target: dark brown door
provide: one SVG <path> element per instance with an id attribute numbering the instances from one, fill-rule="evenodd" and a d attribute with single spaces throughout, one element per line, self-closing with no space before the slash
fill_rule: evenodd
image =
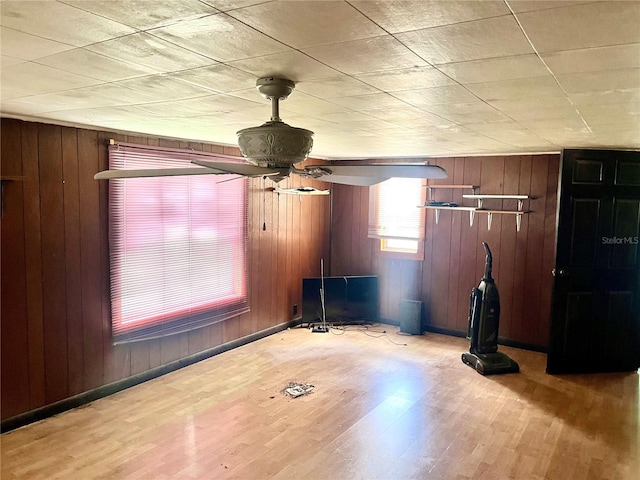
<path id="1" fill-rule="evenodd" d="M 640 363 L 640 152 L 624 151 L 564 150 L 562 155 L 556 252 L 552 306 L 551 331 L 547 367 L 547 373 L 627 371 L 638 369 Z"/>

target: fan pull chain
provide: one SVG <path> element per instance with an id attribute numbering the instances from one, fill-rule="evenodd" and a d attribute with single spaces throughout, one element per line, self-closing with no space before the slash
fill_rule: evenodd
<path id="1" fill-rule="evenodd" d="M 262 176 L 262 180 L 263 206 L 263 226 L 262 230 L 266 232 L 266 191 L 265 182 L 266 176 Z"/>

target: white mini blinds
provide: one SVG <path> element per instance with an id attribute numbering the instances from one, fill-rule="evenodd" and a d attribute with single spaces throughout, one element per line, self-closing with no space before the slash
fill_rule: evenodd
<path id="1" fill-rule="evenodd" d="M 184 332 L 224 320 L 248 311 L 246 250 L 247 238 L 247 179 L 234 175 L 185 175 L 177 176 L 118 179 L 109 181 L 109 232 L 112 325 L 114 343 L 137 341 Z M 192 159 L 217 160 L 214 154 L 119 143 L 109 146 L 109 169 L 129 169 L 189 167 Z"/>

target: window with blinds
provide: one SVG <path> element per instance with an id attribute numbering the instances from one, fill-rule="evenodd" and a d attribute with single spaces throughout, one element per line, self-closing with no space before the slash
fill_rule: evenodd
<path id="1" fill-rule="evenodd" d="M 224 320 L 248 311 L 246 250 L 247 238 L 247 180 L 233 175 L 188 175 L 180 176 L 109 180 L 109 236 L 112 327 L 114 343 L 137 341 L 184 332 Z M 216 155 L 125 144 L 109 145 L 109 169 L 130 169 L 191 167 L 191 159 L 216 160 Z"/>
<path id="2" fill-rule="evenodd" d="M 424 209 L 418 208 L 418 205 L 424 205 L 426 188 L 424 179 L 402 178 L 393 178 L 369 188 L 369 214 L 368 237 L 380 239 L 380 250 L 384 252 L 393 253 L 399 256 L 415 259 L 422 259 L 423 255 L 425 222 Z"/>

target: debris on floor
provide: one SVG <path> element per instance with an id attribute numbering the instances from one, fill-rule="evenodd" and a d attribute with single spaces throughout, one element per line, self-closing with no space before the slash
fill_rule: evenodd
<path id="1" fill-rule="evenodd" d="M 294 398 L 312 393 L 314 388 L 314 385 L 306 383 L 291 382 L 283 389 L 281 393 L 286 394 Z"/>

